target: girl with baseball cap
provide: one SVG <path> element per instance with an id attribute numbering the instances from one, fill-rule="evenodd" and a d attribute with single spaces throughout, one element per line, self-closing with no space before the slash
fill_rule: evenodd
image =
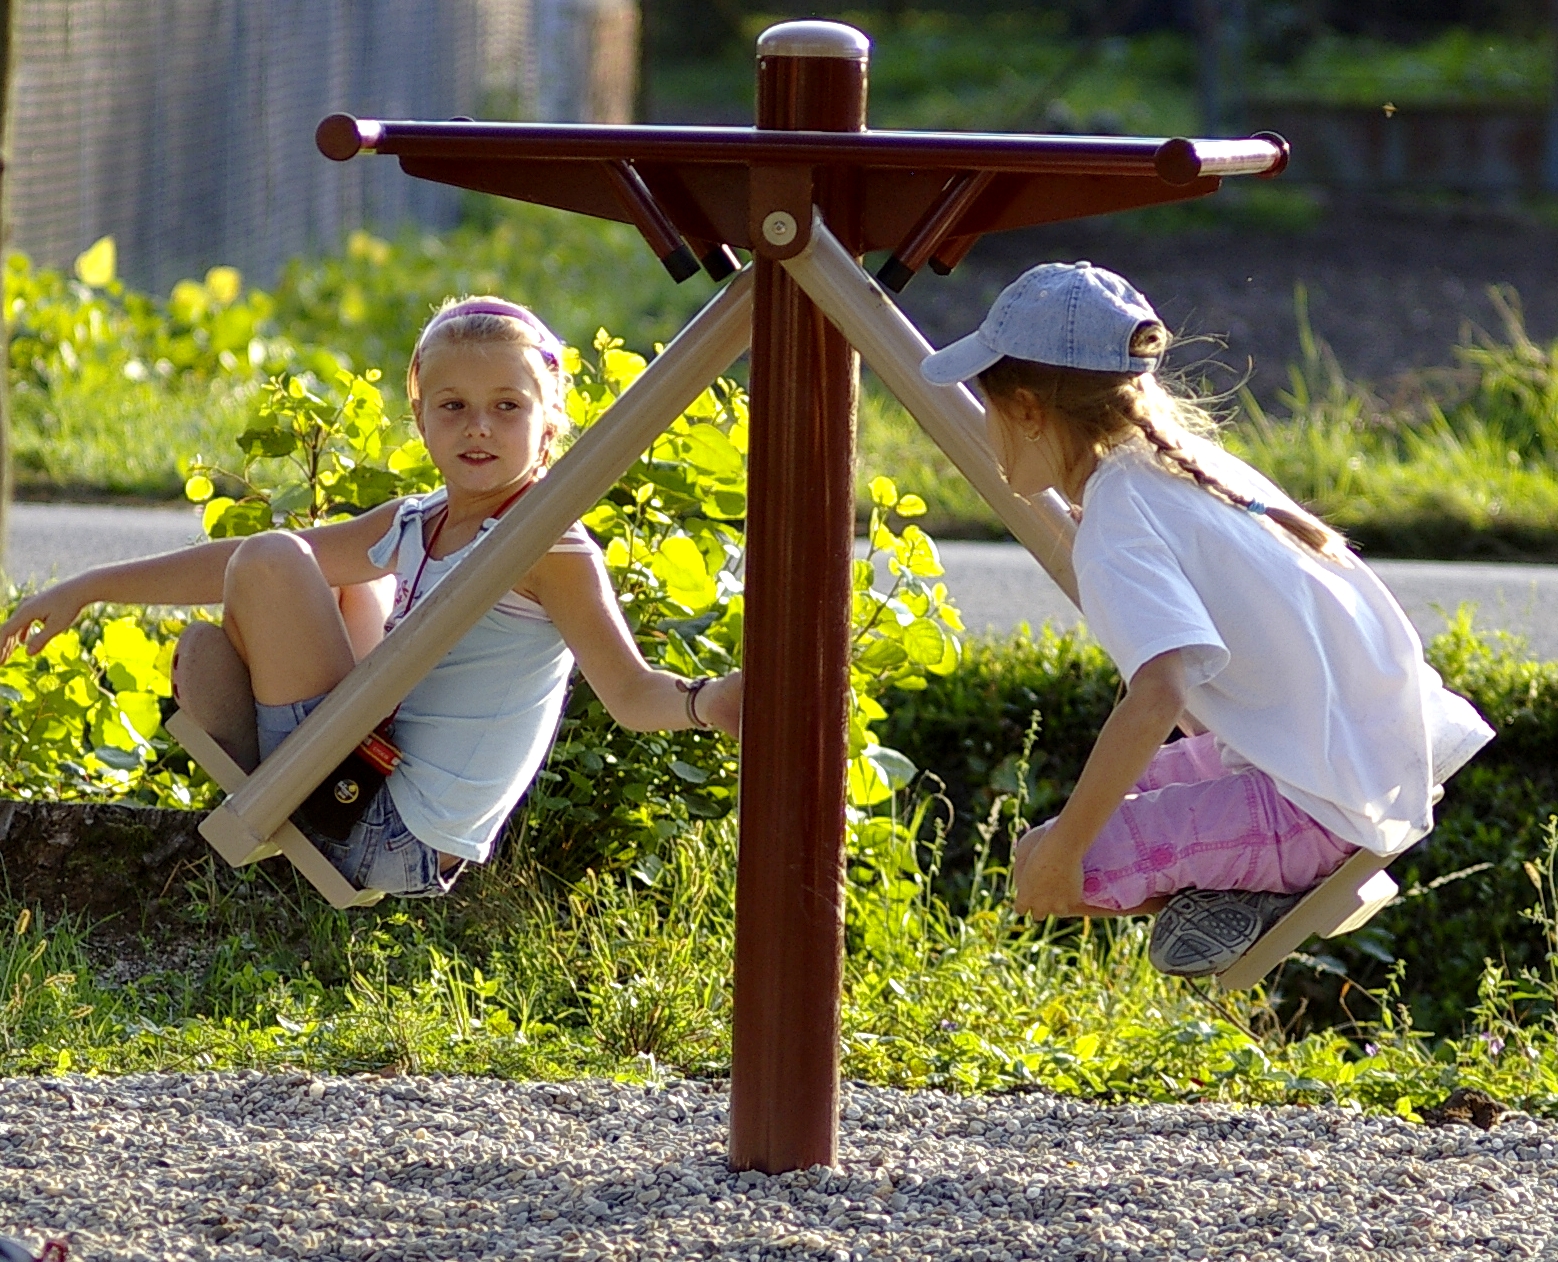
<path id="1" fill-rule="evenodd" d="M 1056 488 L 1080 514 L 1074 555 L 1082 612 L 1129 686 L 1106 723 L 1062 812 L 1022 837 L 1012 858 L 1017 909 L 1038 915 L 1159 913 L 1149 950 L 1155 967 L 1187 976 L 1223 971 L 1314 885 L 1360 846 L 1389 856 L 1429 832 L 1437 787 L 1493 735 L 1468 702 L 1443 688 L 1401 606 L 1338 534 L 1208 437 L 1214 426 L 1203 406 L 1168 393 L 1154 376 L 1170 337 L 1147 300 L 1122 277 L 1084 262 L 1035 266 L 1002 292 L 978 330 L 925 359 L 922 373 L 934 383 L 976 381 L 988 404 L 989 437 L 1008 483 L 1023 496 Z M 1187 736 L 1165 745 L 1177 725 Z"/>

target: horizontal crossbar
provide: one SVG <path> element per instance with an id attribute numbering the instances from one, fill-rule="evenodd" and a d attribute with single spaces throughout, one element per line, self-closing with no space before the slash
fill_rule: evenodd
<path id="1" fill-rule="evenodd" d="M 853 132 L 780 131 L 752 128 L 360 120 L 343 113 L 322 120 L 315 137 L 322 154 L 341 162 L 365 151 L 404 157 L 579 160 L 760 165 L 798 164 L 867 167 L 940 168 L 1017 173 L 1154 177 L 1179 186 L 1204 176 L 1279 174 L 1287 163 L 1287 143 L 1272 135 L 1230 140 L 877 131 Z"/>

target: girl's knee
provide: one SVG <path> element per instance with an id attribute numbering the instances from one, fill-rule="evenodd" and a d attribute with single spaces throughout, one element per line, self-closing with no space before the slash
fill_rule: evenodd
<path id="1" fill-rule="evenodd" d="M 226 583 L 230 589 L 233 584 L 254 581 L 264 582 L 291 578 L 306 570 L 319 571 L 311 546 L 298 536 L 285 531 L 268 531 L 245 538 L 229 560 L 226 569 Z"/>

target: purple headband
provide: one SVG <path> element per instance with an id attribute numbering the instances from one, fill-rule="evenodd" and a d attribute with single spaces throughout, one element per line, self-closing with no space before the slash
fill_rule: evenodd
<path id="1" fill-rule="evenodd" d="M 561 371 L 563 348 L 558 338 L 531 312 L 523 306 L 500 299 L 482 299 L 459 302 L 436 313 L 424 328 L 418 340 L 414 353 L 418 358 L 422 347 L 433 330 L 450 320 L 475 315 L 491 315 L 516 319 L 530 330 L 537 339 L 536 348 L 549 369 L 556 373 Z"/>

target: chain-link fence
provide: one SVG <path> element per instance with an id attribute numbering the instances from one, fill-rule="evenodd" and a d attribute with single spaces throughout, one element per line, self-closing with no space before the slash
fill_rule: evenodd
<path id="1" fill-rule="evenodd" d="M 233 264 L 257 283 L 269 283 L 289 255 L 336 245 L 345 231 L 363 223 L 387 231 L 410 219 L 432 227 L 448 225 L 458 216 L 459 192 L 404 176 L 391 158 L 329 163 L 313 146 L 318 120 L 335 111 L 389 118 L 438 118 L 476 113 L 482 101 L 520 87 L 530 0 L 21 0 L 13 102 L 12 163 L 6 175 L 13 244 L 40 263 L 59 266 L 105 233 L 116 237 L 122 273 L 130 283 L 164 293 L 174 281 L 218 263 Z"/>

